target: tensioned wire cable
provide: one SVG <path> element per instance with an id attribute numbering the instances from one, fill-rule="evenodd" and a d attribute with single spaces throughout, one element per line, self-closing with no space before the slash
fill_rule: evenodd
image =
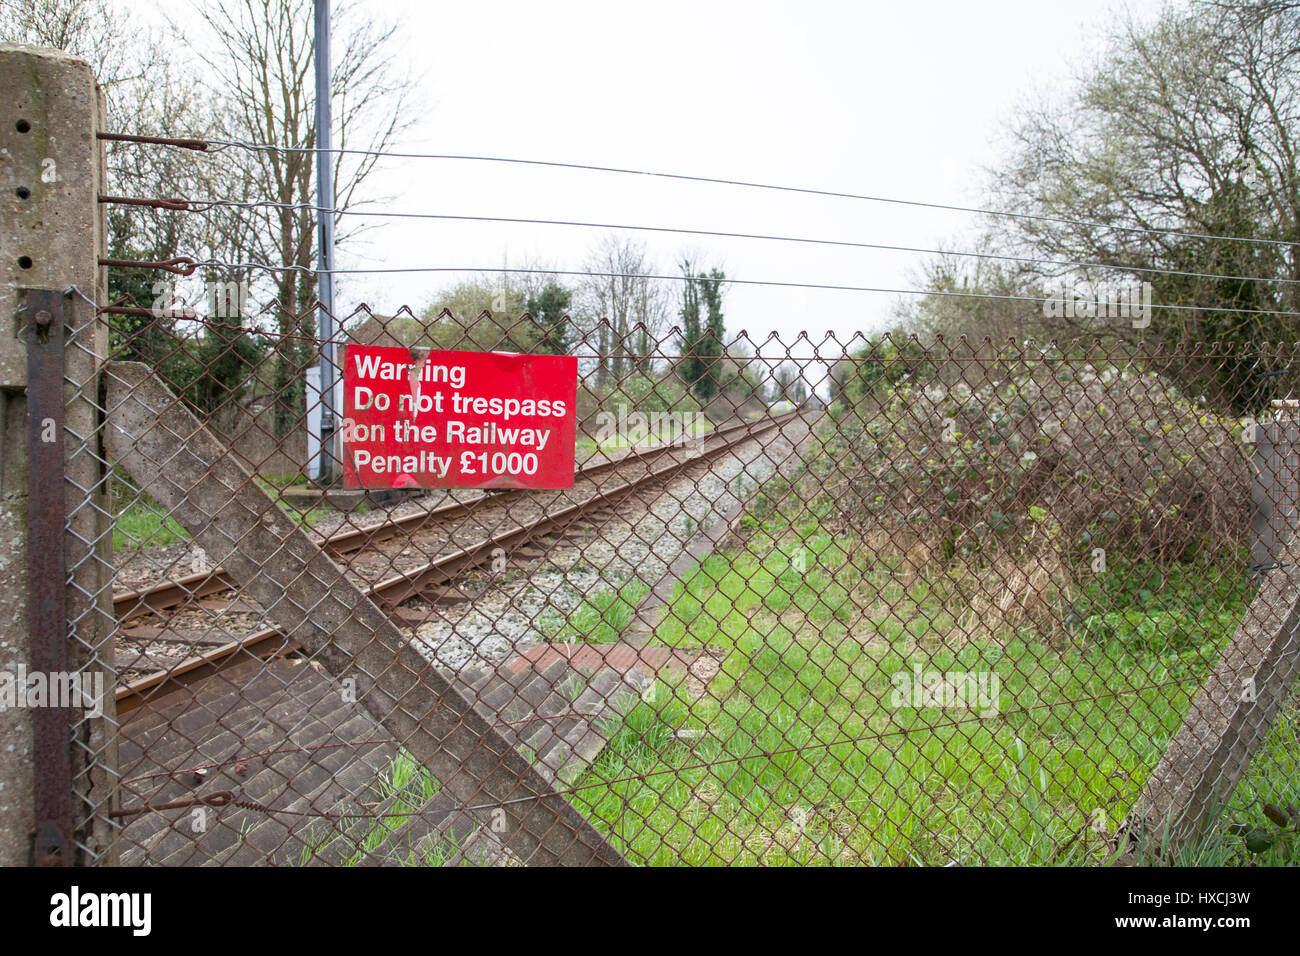
<path id="1" fill-rule="evenodd" d="M 1269 245 L 1300 246 L 1300 241 L 1233 236 L 1148 227 L 1132 226 L 1061 217 L 916 200 L 810 187 L 800 187 L 727 178 L 558 161 L 467 154 L 421 153 L 336 147 L 324 150 L 313 147 L 290 147 L 230 140 L 208 140 L 210 144 L 222 149 L 231 148 L 268 152 L 298 152 L 346 154 L 392 158 L 477 162 L 533 166 L 657 178 L 888 204 L 989 216 L 1163 236 Z"/>
<path id="2" fill-rule="evenodd" d="M 102 132 L 99 138 L 119 142 L 164 145 L 213 152 L 231 148 L 268 152 L 326 153 L 396 158 L 500 163 L 650 177 L 881 203 L 1008 218 L 1145 234 L 1269 245 L 1300 246 L 1300 241 L 1233 236 L 1109 223 L 907 199 L 809 187 L 799 187 L 727 178 L 557 161 L 465 154 L 423 153 L 336 147 L 326 149 L 260 144 L 234 140 L 171 139 Z"/>
<path id="3" fill-rule="evenodd" d="M 772 280 L 759 280 L 725 277 L 716 279 L 711 277 L 559 269 L 457 266 L 392 267 L 322 270 L 303 266 L 274 266 L 257 262 L 229 263 L 213 260 L 204 260 L 194 263 L 195 268 L 221 268 L 242 271 L 252 270 L 340 275 L 438 273 L 471 273 L 639 279 L 665 281 L 684 281 L 694 279 L 731 285 L 926 296 L 981 299 L 1024 302 L 1041 305 L 1054 299 L 1031 296 L 940 290 L 929 290 Z M 1300 317 L 1300 311 L 1272 310 L 1153 303 L 1150 308 L 1174 311 L 1228 313 L 1242 315 L 1290 316 Z M 1107 305 L 1107 300 L 1103 298 L 1092 303 L 1098 307 Z"/>
<path id="4" fill-rule="evenodd" d="M 307 203 L 285 203 L 268 200 L 250 201 L 207 199 L 186 200 L 191 207 L 214 207 L 250 209 L 269 208 L 371 218 L 405 218 L 430 220 L 572 227 L 635 231 L 781 242 L 983 259 L 1051 266 L 1222 280 L 1291 284 L 1300 284 L 1300 279 L 1208 273 L 1111 264 L 1081 260 L 1066 260 L 953 250 L 857 241 L 620 223 L 605 223 L 573 220 L 365 210 L 329 208 Z M 206 211 L 205 208 L 196 208 L 192 211 Z"/>

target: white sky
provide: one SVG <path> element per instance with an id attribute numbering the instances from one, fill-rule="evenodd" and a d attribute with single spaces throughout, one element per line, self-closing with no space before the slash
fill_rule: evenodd
<path id="1" fill-rule="evenodd" d="M 421 2 L 417 0 L 363 0 L 376 17 L 400 21 L 403 62 L 420 73 L 418 126 L 400 143 L 402 149 L 543 159 L 751 180 L 965 205 L 980 205 L 986 166 L 996 164 L 1002 125 L 1034 91 L 1063 86 L 1119 6 L 1111 3 L 992 0 L 976 2 L 653 2 Z M 969 236 L 966 216 L 896 206 L 605 174 L 428 160 L 388 160 L 368 188 L 396 210 L 595 221 L 803 236 L 931 247 Z M 558 268 L 579 269 L 599 230 L 390 219 L 361 245 L 340 250 L 338 267 L 490 266 L 536 259 Z M 684 247 L 737 278 L 914 288 L 921 257 L 911 254 L 642 233 L 660 272 L 672 273 Z M 755 340 L 775 329 L 789 343 L 799 332 L 848 334 L 887 326 L 896 295 L 733 286 L 724 302 L 729 332 L 746 329 Z M 339 305 L 364 301 L 380 313 L 424 305 L 452 274 L 339 277 Z M 1144 17 L 1156 12 L 1156 0 L 1133 0 L 1124 6 Z"/>

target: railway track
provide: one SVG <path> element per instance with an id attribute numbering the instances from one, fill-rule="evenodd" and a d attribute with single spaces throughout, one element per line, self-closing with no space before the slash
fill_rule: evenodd
<path id="1" fill-rule="evenodd" d="M 319 543 L 331 555 L 344 557 L 399 536 L 415 534 L 429 526 L 464 518 L 489 505 L 495 496 L 484 495 L 465 501 L 452 501 L 426 511 L 389 519 L 375 526 L 347 529 L 327 537 Z M 115 617 L 121 623 L 152 612 L 162 612 L 190 601 L 236 589 L 236 584 L 223 569 L 218 568 L 169 579 L 144 588 L 115 594 L 113 601 Z M 574 477 L 579 480 L 592 480 L 636 462 L 647 464 L 673 451 L 676 446 L 653 446 L 643 450 L 632 449 L 625 455 L 580 467 Z M 769 422 L 743 422 L 702 435 L 704 442 L 746 433 L 760 424 L 767 428 Z M 794 413 L 769 420 L 771 427 L 776 427 Z"/>
<path id="2" fill-rule="evenodd" d="M 596 479 L 633 464 L 642 466 L 645 472 L 612 486 L 599 486 L 591 494 L 556 509 L 541 508 L 541 514 L 522 521 L 505 520 L 493 531 L 467 545 L 447 547 L 413 567 L 362 584 L 362 592 L 407 624 L 418 624 L 430 616 L 402 606 L 416 595 L 433 604 L 467 599 L 448 588 L 463 573 L 489 563 L 500 550 L 526 559 L 543 558 L 553 541 L 585 534 L 589 523 L 608 519 L 618 504 L 689 469 L 704 465 L 740 444 L 777 428 L 801 413 L 793 412 L 774 418 L 728 426 L 703 436 L 705 447 L 698 456 L 682 457 L 672 454 L 674 446 L 655 447 L 581 468 L 575 477 L 585 480 Z M 276 657 L 294 649 L 278 628 L 265 628 L 233 639 L 213 643 L 211 638 L 195 638 L 205 649 L 184 658 L 159 664 L 159 670 L 120 684 L 116 692 L 119 713 L 130 712 L 158 693 L 203 679 L 235 660 Z M 124 637 L 145 643 L 167 632 L 167 628 L 138 624 L 150 616 L 163 618 L 175 608 L 237 590 L 237 584 L 220 568 L 114 596 L 114 608 Z M 485 495 L 466 501 L 456 501 L 370 527 L 351 529 L 326 537 L 320 544 L 329 554 L 355 560 L 368 550 L 400 536 L 409 538 L 491 507 L 500 496 Z M 238 600 L 214 605 L 225 610 Z"/>

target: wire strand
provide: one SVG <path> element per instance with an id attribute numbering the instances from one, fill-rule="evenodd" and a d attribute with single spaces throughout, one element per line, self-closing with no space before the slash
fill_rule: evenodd
<path id="1" fill-rule="evenodd" d="M 208 208 L 269 208 L 371 218 L 403 218 L 427 220 L 517 224 L 623 230 L 781 242 L 985 259 L 1043 265 L 1196 278 L 1288 284 L 1300 284 L 1300 279 L 1208 273 L 1111 264 L 1081 260 L 1060 260 L 1004 254 L 960 251 L 891 244 L 752 233 L 619 223 L 607 223 L 571 220 L 363 210 L 330 208 L 308 203 L 285 203 L 268 200 L 254 201 L 198 199 L 188 201 L 191 211 L 204 211 Z M 174 203 L 181 200 L 165 200 Z"/>
<path id="2" fill-rule="evenodd" d="M 391 158 L 476 162 L 532 166 L 665 179 L 887 204 L 1004 218 L 1171 237 L 1294 247 L 1300 246 L 1300 241 L 1233 236 L 1168 229 L 1122 225 L 1086 220 L 909 199 L 810 187 L 791 186 L 728 178 L 558 161 L 466 154 L 399 152 L 338 147 L 322 150 L 312 147 L 295 147 L 251 143 L 234 140 L 208 140 L 209 144 L 220 149 L 235 148 L 266 152 L 322 152 Z"/>
<path id="3" fill-rule="evenodd" d="M 396 267 L 321 270 L 303 266 L 273 266 L 257 262 L 227 263 L 214 260 L 205 260 L 197 263 L 195 268 L 221 268 L 242 271 L 291 272 L 339 275 L 439 273 L 480 273 L 638 279 L 662 281 L 686 281 L 687 276 L 578 270 L 526 268 L 450 266 Z M 926 290 L 773 280 L 758 280 L 727 277 L 710 281 L 733 285 L 922 296 L 931 296 L 1025 302 L 1041 305 L 1053 299 L 1028 296 L 941 290 Z M 1169 311 L 1180 311 L 1300 317 L 1300 311 L 1272 310 L 1152 303 L 1151 308 Z"/>

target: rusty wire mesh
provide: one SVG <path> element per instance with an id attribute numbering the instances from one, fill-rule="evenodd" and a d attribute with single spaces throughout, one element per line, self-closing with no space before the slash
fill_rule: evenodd
<path id="1" fill-rule="evenodd" d="M 316 362 L 315 310 L 291 317 L 273 309 L 234 321 L 114 314 L 102 434 L 77 436 L 87 454 L 103 455 L 105 486 L 82 490 L 77 509 L 107 508 L 115 525 L 98 552 L 112 639 L 89 650 L 113 685 L 107 738 L 82 740 L 81 810 L 107 837 L 84 849 L 108 863 L 151 864 L 409 865 L 616 861 L 662 864 L 900 864 L 1105 862 L 1127 849 L 1117 832 L 1235 634 L 1264 638 L 1262 582 L 1288 592 L 1295 469 L 1260 470 L 1261 456 L 1291 454 L 1286 381 L 1291 351 L 1139 350 L 1130 345 L 808 340 L 733 342 L 716 368 L 720 393 L 705 403 L 678 376 L 679 336 L 667 331 L 600 355 L 580 342 L 577 471 L 571 491 L 320 491 L 309 478 L 303 370 Z M 1266 826 L 1260 806 L 1295 804 L 1296 702 L 1288 696 L 1205 839 L 1243 855 L 1241 827 Z M 482 350 L 511 343 L 502 319 L 359 314 L 345 317 L 337 341 Z M 1181 388 L 1170 370 L 1223 359 L 1250 370 L 1210 400 Z"/>

